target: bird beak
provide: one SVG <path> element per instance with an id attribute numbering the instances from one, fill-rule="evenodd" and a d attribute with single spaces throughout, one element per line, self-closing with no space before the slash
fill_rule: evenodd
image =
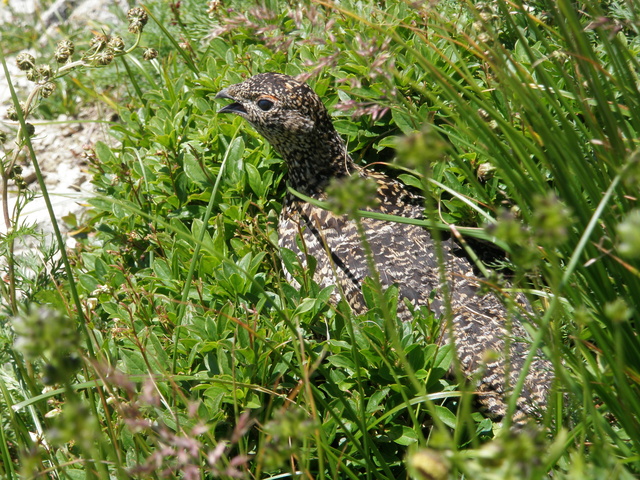
<path id="1" fill-rule="evenodd" d="M 234 102 L 224 107 L 217 112 L 220 113 L 229 113 L 242 114 L 246 114 L 246 111 L 242 105 L 238 102 Z M 228 89 L 222 89 L 215 97 L 215 99 L 222 98 L 234 100 L 236 99 L 228 93 Z"/>

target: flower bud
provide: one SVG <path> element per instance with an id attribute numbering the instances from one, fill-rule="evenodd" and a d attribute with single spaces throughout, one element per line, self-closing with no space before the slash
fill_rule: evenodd
<path id="1" fill-rule="evenodd" d="M 146 48 L 144 51 L 143 56 L 144 60 L 151 60 L 157 57 L 159 52 L 155 49 L 151 48 Z"/>
<path id="2" fill-rule="evenodd" d="M 41 93 L 44 98 L 47 98 L 52 95 L 56 88 L 56 85 L 52 82 L 48 82 L 41 88 Z"/>
<path id="3" fill-rule="evenodd" d="M 29 123 L 25 123 L 27 136 L 31 137 L 32 136 L 33 136 L 35 132 L 35 128 L 33 124 Z"/>
<path id="4" fill-rule="evenodd" d="M 493 176 L 493 172 L 497 169 L 489 162 L 485 162 L 478 165 L 476 174 L 479 179 L 483 181 Z"/>
<path id="5" fill-rule="evenodd" d="M 47 80 L 51 78 L 53 76 L 53 72 L 52 68 L 48 65 L 45 64 L 38 67 L 37 66 L 37 71 L 39 75 L 43 80 Z"/>
<path id="6" fill-rule="evenodd" d="M 119 36 L 115 36 L 111 37 L 108 42 L 108 47 L 114 51 L 115 52 L 123 51 L 125 49 L 125 45 L 123 39 Z"/>
<path id="7" fill-rule="evenodd" d="M 13 179 L 14 184 L 18 189 L 23 190 L 27 188 L 27 184 L 23 177 L 20 175 L 16 175 Z"/>
<path id="8" fill-rule="evenodd" d="M 113 61 L 114 57 L 114 52 L 110 49 L 106 49 L 106 50 L 99 52 L 96 56 L 96 63 L 99 65 L 104 66 L 109 64 Z"/>
<path id="9" fill-rule="evenodd" d="M 136 7 L 129 10 L 127 15 L 129 19 L 129 25 L 128 29 L 130 33 L 136 34 L 141 33 L 148 20 L 148 16 L 144 9 L 140 7 Z"/>
<path id="10" fill-rule="evenodd" d="M 33 82 L 37 82 L 40 78 L 40 74 L 38 70 L 34 68 L 26 71 L 26 76 L 29 81 Z"/>
<path id="11" fill-rule="evenodd" d="M 58 63 L 65 63 L 71 56 L 74 52 L 75 48 L 74 44 L 68 40 L 63 40 L 58 43 L 54 56 Z"/>
<path id="12" fill-rule="evenodd" d="M 31 54 L 27 53 L 22 53 L 16 56 L 16 63 L 19 69 L 23 71 L 27 71 L 31 70 L 35 68 L 35 59 Z"/>
<path id="13" fill-rule="evenodd" d="M 110 38 L 108 35 L 98 34 L 100 35 L 96 35 L 91 39 L 90 43 L 90 47 L 94 49 L 98 52 L 108 45 Z"/>
<path id="14" fill-rule="evenodd" d="M 16 110 L 14 106 L 10 106 L 7 108 L 6 115 L 9 120 L 16 121 L 18 120 L 18 116 Z"/>

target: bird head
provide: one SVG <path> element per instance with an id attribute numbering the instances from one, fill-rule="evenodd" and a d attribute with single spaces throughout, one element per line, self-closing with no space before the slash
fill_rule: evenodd
<path id="1" fill-rule="evenodd" d="M 240 83 L 229 86 L 218 93 L 215 98 L 231 99 L 232 103 L 220 109 L 218 113 L 234 113 L 246 119 L 272 146 L 285 160 L 289 168 L 288 177 L 290 184 L 301 191 L 310 192 L 323 188 L 331 177 L 347 175 L 352 163 L 346 151 L 346 146 L 336 131 L 327 110 L 319 96 L 306 84 L 290 76 L 276 73 L 263 73 L 254 76 Z"/>
<path id="2" fill-rule="evenodd" d="M 233 103 L 222 108 L 218 113 L 234 113 L 244 118 L 283 155 L 288 143 L 298 142 L 327 128 L 333 129 L 330 118 L 319 96 L 307 85 L 290 76 L 276 73 L 263 73 L 254 76 L 240 83 L 229 86 L 218 93 L 215 98 L 233 99 Z"/>

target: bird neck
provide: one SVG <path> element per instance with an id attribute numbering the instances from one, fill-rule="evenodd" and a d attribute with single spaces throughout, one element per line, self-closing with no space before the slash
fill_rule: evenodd
<path id="1" fill-rule="evenodd" d="M 306 195 L 317 196 L 322 194 L 332 178 L 339 178 L 350 175 L 356 168 L 347 151 L 345 143 L 335 130 L 318 132 L 308 136 L 307 141 L 298 143 L 288 148 L 277 149 L 284 159 L 288 167 L 288 183 L 294 189 Z"/>

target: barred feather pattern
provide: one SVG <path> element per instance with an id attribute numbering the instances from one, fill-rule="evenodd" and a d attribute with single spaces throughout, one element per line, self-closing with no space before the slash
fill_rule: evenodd
<path id="1" fill-rule="evenodd" d="M 417 307 L 425 305 L 437 315 L 450 322 L 451 328 L 442 327 L 441 343 L 449 341 L 451 331 L 463 374 L 475 384 L 480 406 L 492 419 L 501 420 L 507 412 L 507 400 L 521 372 L 530 347 L 521 319 L 532 309 L 523 295 L 515 297 L 518 312 L 512 314 L 494 293 L 479 293 L 481 281 L 459 246 L 451 237 L 440 242 L 445 266 L 446 289 L 442 282 L 436 247 L 429 231 L 419 226 L 362 217 L 361 222 L 383 287 L 397 285 L 399 294 L 398 315 L 402 320 L 411 320 L 412 315 L 404 300 Z M 375 180 L 377 188 L 375 206 L 366 209 L 383 213 L 419 219 L 423 217 L 424 200 L 407 189 L 402 183 L 383 174 L 361 169 L 353 163 L 320 98 L 305 84 L 285 75 L 266 72 L 222 90 L 217 96 L 235 101 L 220 111 L 241 115 L 264 136 L 284 159 L 288 167 L 288 181 L 293 188 L 315 199 L 326 200 L 326 187 L 332 178 L 358 175 Z M 337 291 L 342 292 L 355 313 L 367 311 L 362 292 L 363 280 L 371 274 L 356 223 L 345 215 L 338 215 L 288 194 L 278 223 L 279 246 L 296 252 L 302 264 L 306 266 L 306 255 L 299 247 L 299 239 L 307 253 L 315 257 L 317 264 L 313 279 L 322 287 L 338 285 L 334 301 L 338 300 Z M 537 351 L 517 400 L 513 423 L 520 426 L 544 411 L 553 377 L 552 365 Z M 445 291 L 450 305 L 450 316 L 446 318 Z M 295 285 L 295 280 L 287 273 L 289 281 Z"/>

